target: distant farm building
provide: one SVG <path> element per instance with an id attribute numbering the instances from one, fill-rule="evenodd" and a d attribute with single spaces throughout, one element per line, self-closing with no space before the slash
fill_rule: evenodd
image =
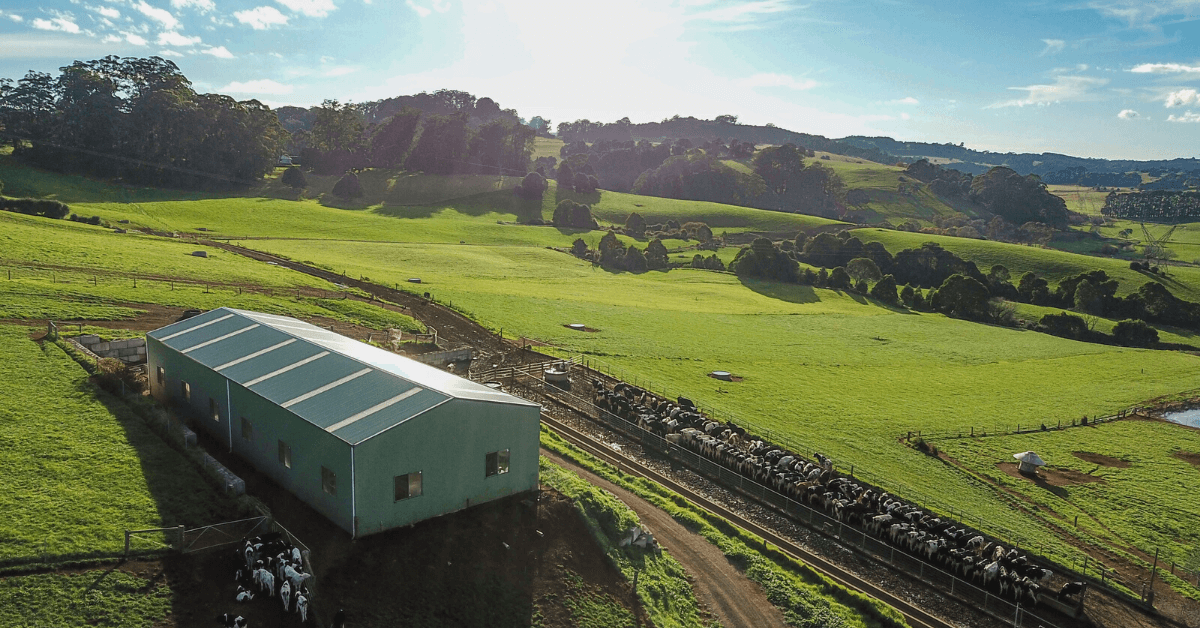
<path id="1" fill-rule="evenodd" d="M 172 402 L 196 418 L 196 425 L 356 538 L 537 488 L 540 409 L 537 405 L 292 318 L 221 308 L 170 325 L 147 334 L 148 372 L 153 396 L 163 403 Z"/>

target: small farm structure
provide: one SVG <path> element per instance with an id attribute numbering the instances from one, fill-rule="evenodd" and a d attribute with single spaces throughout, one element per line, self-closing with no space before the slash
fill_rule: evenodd
<path id="1" fill-rule="evenodd" d="M 416 522 L 512 494 L 534 490 L 538 484 L 539 406 L 395 354 L 289 317 L 222 308 L 150 332 L 147 336 L 148 376 L 154 398 L 185 410 L 197 426 L 356 538 Z"/>
<path id="2" fill-rule="evenodd" d="M 1019 472 L 1032 475 L 1037 473 L 1037 468 L 1047 464 L 1035 452 L 1031 451 L 1021 452 L 1012 456 L 1019 461 L 1018 468 Z"/>

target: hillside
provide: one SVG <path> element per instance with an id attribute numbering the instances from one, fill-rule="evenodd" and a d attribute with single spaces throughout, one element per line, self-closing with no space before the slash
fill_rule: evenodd
<path id="1" fill-rule="evenodd" d="M 1200 159 L 1190 158 L 1180 158 L 1168 160 L 1114 160 L 1085 158 L 1053 153 L 1001 153 L 974 150 L 960 145 L 901 141 L 888 137 L 849 136 L 836 141 L 865 150 L 876 150 L 910 161 L 925 158 L 969 174 L 980 174 L 995 166 L 1006 166 L 1022 174 L 1035 174 L 1042 175 L 1071 168 L 1082 168 L 1088 172 L 1107 173 L 1143 172 L 1153 170 L 1164 170 L 1172 172 L 1182 172 L 1200 170 Z"/>

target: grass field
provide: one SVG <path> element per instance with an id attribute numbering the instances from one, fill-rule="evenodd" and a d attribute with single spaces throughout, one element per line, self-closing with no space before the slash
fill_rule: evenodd
<path id="1" fill-rule="evenodd" d="M 531 156 L 531 161 L 541 157 L 553 157 L 561 162 L 560 151 L 565 144 L 563 140 L 557 138 L 537 137 L 534 140 L 534 151 Z"/>
<path id="2" fill-rule="evenodd" d="M 864 190 L 871 201 L 854 209 L 867 213 L 868 222 L 888 221 L 897 226 L 910 219 L 915 220 L 926 226 L 931 225 L 935 217 L 948 217 L 965 213 L 971 215 L 968 206 L 955 207 L 932 193 L 925 184 L 904 174 L 904 169 L 853 158 L 819 152 L 817 162 L 832 169 L 842 179 L 846 190 Z M 828 155 L 828 160 L 820 159 Z"/>
<path id="3" fill-rule="evenodd" d="M 0 510 L 6 513 L 0 528 L 0 562 L 35 557 L 60 558 L 119 553 L 124 547 L 124 530 L 187 524 L 191 526 L 227 520 L 231 505 L 205 482 L 190 462 L 166 444 L 118 401 L 94 391 L 83 369 L 54 344 L 40 346 L 28 339 L 30 329 L 14 326 L 0 326 L 0 375 L 5 391 L 0 400 Z"/>
<path id="4" fill-rule="evenodd" d="M 171 613 L 171 592 L 167 584 L 152 582 L 141 577 L 121 571 L 94 570 L 75 574 L 42 574 L 16 577 L 0 578 L 0 624 L 0 628 L 99 626 L 117 628 L 148 628 L 159 624 Z"/>
<path id="5" fill-rule="evenodd" d="M 1153 325 L 1159 334 L 1159 342 L 1189 345 L 1200 349 L 1200 334 L 1190 330 L 1163 325 Z M 1079 316 L 1079 312 L 1052 307 L 1047 307 L 1024 303 L 1012 303 L 1018 318 L 1033 322 L 1038 321 L 1044 315 L 1066 313 Z M 1096 317 L 1094 330 L 1111 335 L 1113 327 L 1120 321 L 1115 319 Z"/>
<path id="6" fill-rule="evenodd" d="M 1100 544 L 1120 548 L 1148 560 L 1155 548 L 1163 548 L 1160 564 L 1172 562 L 1200 569 L 1200 529 L 1192 523 L 1200 516 L 1200 468 L 1178 457 L 1177 453 L 1200 453 L 1200 431 L 1165 422 L 1122 421 L 1094 426 L 1053 432 L 936 441 L 942 451 L 978 475 L 1002 478 L 1005 488 L 1015 492 L 1048 527 L 1071 528 L 1077 515 L 1081 532 L 1096 538 Z M 1069 473 L 1072 480 L 1058 486 L 1009 477 L 996 469 L 1000 463 L 1012 463 L 1012 453 L 1034 450 L 1048 462 L 1047 471 Z M 1079 453 L 1104 455 L 1115 460 L 1098 462 L 1079 457 Z M 1130 511 L 1140 514 L 1130 518 Z"/>
<path id="7" fill-rule="evenodd" d="M 1039 518 L 998 497 L 989 485 L 899 444 L 896 437 L 909 429 L 950 429 L 977 422 L 1029 423 L 1103 413 L 1195 387 L 1200 358 L 1182 353 L 1137 350 L 1074 342 L 1041 334 L 886 308 L 854 294 L 739 279 L 727 273 L 685 270 L 637 274 L 609 272 L 545 247 L 568 245 L 575 237 L 598 238 L 600 234 L 515 225 L 511 194 L 496 191 L 443 204 L 351 211 L 328 208 L 313 202 L 243 199 L 128 204 L 108 203 L 89 205 L 108 220 L 127 218 L 135 224 L 205 226 L 226 237 L 236 235 L 245 244 L 387 284 L 421 276 L 428 291 L 511 337 L 525 336 L 551 343 L 561 355 L 579 355 L 616 367 L 627 380 L 690 397 L 729 416 L 830 455 L 869 480 L 966 511 L 993 531 L 1011 534 L 1029 547 L 1063 560 L 1081 555 Z M 1031 269 L 1053 281 L 1099 267 L 1122 281 L 1122 293 L 1134 290 L 1149 277 L 1129 270 L 1127 263 L 1029 247 L 880 230 L 858 230 L 859 238 L 883 241 L 892 252 L 935 240 L 985 268 L 1002 262 L 1016 275 Z M 786 232 L 830 223 L 804 216 L 603 192 L 590 199 L 601 221 L 623 222 L 629 211 L 639 211 L 649 220 L 704 220 L 716 229 Z M 1178 295 L 1200 301 L 1197 269 L 1179 269 L 1166 282 Z M 737 383 L 717 382 L 705 375 L 718 368 L 745 378 Z M 601 331 L 583 335 L 562 326 L 579 321 Z M 544 217 L 558 195 L 552 188 L 540 210 Z M 302 307 L 277 297 L 262 307 Z M 100 304 L 113 308 L 120 291 L 115 288 Z M 96 250 L 94 265 L 105 266 L 105 255 Z M 96 289 L 73 284 L 71 290 Z"/>

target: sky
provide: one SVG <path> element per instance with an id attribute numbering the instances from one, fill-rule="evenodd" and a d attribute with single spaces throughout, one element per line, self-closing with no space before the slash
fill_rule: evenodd
<path id="1" fill-rule="evenodd" d="M 653 122 L 677 115 L 707 118 L 731 113 L 747 124 L 766 124 L 827 136 L 878 135 L 1005 152 L 1055 152 L 1087 157 L 1153 159 L 1200 156 L 1200 0 L 967 1 L 845 0 L 607 0 L 600 2 L 523 0 L 0 0 L 0 77 L 17 79 L 29 70 L 52 72 L 74 61 L 106 56 L 161 56 L 175 61 L 197 89 L 280 105 L 312 106 L 326 99 L 359 102 L 446 88 L 487 96 L 531 119 Z"/>

